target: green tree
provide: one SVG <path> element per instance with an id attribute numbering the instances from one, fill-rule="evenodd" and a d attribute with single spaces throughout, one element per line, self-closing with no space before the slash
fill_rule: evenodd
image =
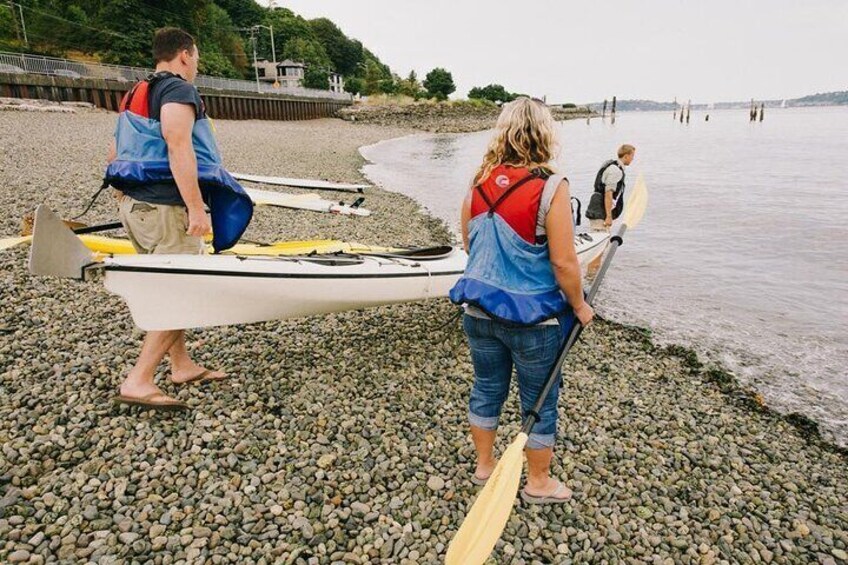
<path id="1" fill-rule="evenodd" d="M 354 94 L 362 94 L 364 90 L 364 83 L 363 79 L 354 76 L 345 79 L 344 90 L 349 93 Z"/>
<path id="2" fill-rule="evenodd" d="M 363 88 L 363 94 L 368 95 L 376 94 L 380 92 L 380 82 L 384 79 L 383 72 L 378 63 L 370 59 L 366 64 L 365 74 Z"/>
<path id="3" fill-rule="evenodd" d="M 324 69 L 317 66 L 310 66 L 306 68 L 302 85 L 306 88 L 318 89 L 325 90 L 329 90 L 329 73 Z"/>
<path id="4" fill-rule="evenodd" d="M 355 71 L 363 56 L 361 43 L 351 40 L 331 21 L 323 17 L 308 21 L 315 37 L 321 43 L 329 57 L 336 72 L 345 75 L 352 75 Z"/>
<path id="5" fill-rule="evenodd" d="M 407 78 L 399 81 L 398 88 L 399 93 L 411 97 L 418 98 L 422 89 L 414 70 L 411 70 Z"/>
<path id="6" fill-rule="evenodd" d="M 389 79 L 383 79 L 379 81 L 379 91 L 384 94 L 397 94 L 399 91 L 399 80 L 397 80 L 397 76 Z"/>
<path id="7" fill-rule="evenodd" d="M 200 62 L 200 73 L 205 74 L 235 78 L 242 77 L 247 67 L 247 62 L 242 43 L 235 30 L 232 20 L 226 11 L 214 4 L 209 4 L 200 15 L 198 23 L 198 47 L 201 53 Z"/>
<path id="8" fill-rule="evenodd" d="M 435 68 L 426 75 L 423 85 L 429 95 L 440 100 L 446 100 L 448 96 L 456 90 L 451 73 L 443 68 Z"/>
<path id="9" fill-rule="evenodd" d="M 302 38 L 295 38 L 286 42 L 283 48 L 282 54 L 284 58 L 306 63 L 308 65 L 318 66 L 327 68 L 331 66 L 329 58 L 323 48 L 321 44 L 313 40 Z"/>
<path id="10" fill-rule="evenodd" d="M 262 23 L 266 10 L 262 9 L 255 0 L 214 0 L 217 5 L 227 12 L 235 26 L 241 28 L 247 28 Z"/>
<path id="11" fill-rule="evenodd" d="M 495 102 L 509 102 L 515 99 L 518 95 L 508 92 L 502 85 L 496 84 L 491 84 L 484 87 L 473 87 L 468 93 L 468 98 L 475 99 L 483 99 Z"/>

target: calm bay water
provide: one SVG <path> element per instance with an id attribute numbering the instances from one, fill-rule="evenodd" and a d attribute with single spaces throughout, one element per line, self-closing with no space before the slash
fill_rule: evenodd
<path id="1" fill-rule="evenodd" d="M 692 346 L 706 359 L 718 362 L 763 394 L 768 404 L 784 412 L 799 412 L 815 419 L 840 445 L 848 444 L 848 108 L 770 109 L 762 123 L 748 123 L 746 110 L 712 112 L 708 123 L 702 113 L 694 114 L 689 125 L 674 122 L 670 113 L 621 113 L 615 126 L 598 120 L 563 122 L 560 131 L 562 149 L 557 165 L 571 180 L 572 193 L 587 204 L 597 167 L 623 142 L 637 145 L 636 159 L 628 171 L 629 187 L 642 172 L 650 192 L 649 210 L 638 230 L 631 233 L 599 295 L 599 312 L 617 321 L 651 328 L 657 341 Z M 366 175 L 379 185 L 406 193 L 457 230 L 460 204 L 492 132 L 458 135 L 415 135 L 363 148 Z"/>

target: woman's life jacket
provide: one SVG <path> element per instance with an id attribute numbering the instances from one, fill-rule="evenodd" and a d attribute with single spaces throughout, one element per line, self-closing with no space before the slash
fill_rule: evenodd
<path id="1" fill-rule="evenodd" d="M 152 85 L 159 81 L 184 79 L 170 73 L 157 73 L 136 84 L 122 100 L 115 134 L 118 157 L 106 168 L 104 183 L 122 191 L 129 191 L 134 186 L 167 182 L 175 182 L 169 164 L 167 144 L 163 138 L 160 121 L 150 118 L 149 95 Z M 210 211 L 213 234 L 213 247 L 216 253 L 225 250 L 237 243 L 252 219 L 253 203 L 242 187 L 224 168 L 212 131 L 210 121 L 203 116 L 195 121 L 192 133 L 192 142 L 197 161 L 198 181 L 203 199 Z"/>
<path id="2" fill-rule="evenodd" d="M 621 170 L 622 176 L 612 194 L 613 201 L 612 218 L 617 219 L 623 210 L 625 186 L 625 173 L 624 169 L 617 160 L 609 160 L 603 164 L 596 176 L 594 184 L 594 190 L 586 210 L 586 216 L 588 219 L 601 220 L 606 220 L 606 211 L 604 201 L 606 188 L 603 182 L 603 176 L 608 167 L 615 166 Z"/>
<path id="3" fill-rule="evenodd" d="M 473 305 L 495 320 L 508 325 L 531 326 L 552 318 L 559 318 L 572 314 L 571 309 L 556 280 L 550 260 L 547 238 L 538 238 L 536 229 L 542 194 L 549 175 L 542 171 L 500 165 L 472 189 L 471 218 L 468 225 L 469 235 L 469 256 L 464 275 L 450 291 L 450 298 L 453 303 Z M 557 175 L 552 181 L 558 184 L 563 177 Z"/>

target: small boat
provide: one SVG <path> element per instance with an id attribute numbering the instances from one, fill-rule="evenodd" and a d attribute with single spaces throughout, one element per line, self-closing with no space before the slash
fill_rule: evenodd
<path id="1" fill-rule="evenodd" d="M 358 184 L 352 184 L 310 179 L 303 179 L 255 175 L 239 173 L 231 173 L 232 176 L 238 180 L 256 183 L 280 186 L 287 186 L 297 188 L 337 191 L 362 193 L 370 185 Z"/>
<path id="2" fill-rule="evenodd" d="M 28 268 L 32 274 L 83 279 L 93 270 L 103 271 L 105 288 L 126 300 L 137 327 L 147 331 L 238 324 L 332 313 L 397 303 L 445 297 L 463 273 L 467 259 L 465 252 L 452 247 L 288 256 L 260 256 L 241 254 L 192 255 L 132 255 L 96 256 L 47 206 L 38 206 Z M 584 265 L 602 253 L 609 238 L 608 234 L 593 233 L 576 235 L 575 244 L 580 262 Z"/>
<path id="3" fill-rule="evenodd" d="M 361 197 L 349 205 L 342 202 L 336 202 L 323 199 L 318 194 L 291 194 L 255 189 L 244 189 L 255 205 L 273 206 L 335 214 L 360 216 L 365 217 L 371 215 L 371 211 L 360 207 L 365 197 Z"/>

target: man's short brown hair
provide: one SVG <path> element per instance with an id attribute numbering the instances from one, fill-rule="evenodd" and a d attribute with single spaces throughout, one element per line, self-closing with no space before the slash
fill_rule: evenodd
<path id="1" fill-rule="evenodd" d="M 636 149 L 635 146 L 628 144 L 624 144 L 619 147 L 617 154 L 619 159 L 620 159 L 629 154 L 634 153 Z"/>
<path id="2" fill-rule="evenodd" d="M 153 55 L 155 63 L 173 60 L 178 54 L 184 50 L 192 51 L 195 44 L 194 38 L 188 33 L 181 29 L 173 27 L 165 27 L 156 31 L 153 41 Z"/>

